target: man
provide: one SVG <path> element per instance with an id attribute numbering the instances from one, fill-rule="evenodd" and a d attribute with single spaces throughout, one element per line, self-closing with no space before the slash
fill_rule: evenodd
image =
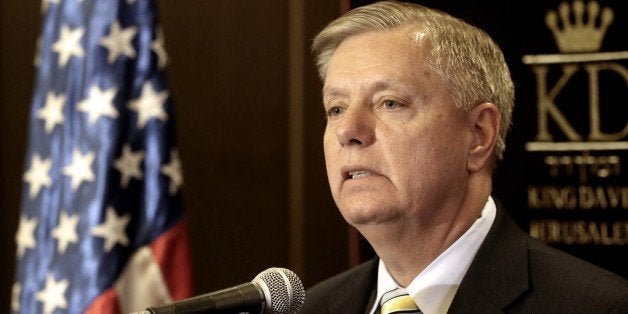
<path id="1" fill-rule="evenodd" d="M 514 88 L 501 51 L 484 32 L 446 14 L 417 5 L 394 2 L 382 2 L 352 10 L 329 25 L 314 39 L 313 47 L 323 84 L 323 100 L 328 119 L 324 137 L 326 167 L 332 195 L 344 218 L 368 240 L 379 257 L 325 281 L 308 290 L 302 313 L 379 313 L 380 301 L 387 298 L 389 290 L 399 294 L 407 293 L 423 313 L 628 313 L 628 285 L 624 279 L 539 243 L 518 228 L 498 203 L 490 197 L 493 169 L 502 155 L 514 101 Z"/>

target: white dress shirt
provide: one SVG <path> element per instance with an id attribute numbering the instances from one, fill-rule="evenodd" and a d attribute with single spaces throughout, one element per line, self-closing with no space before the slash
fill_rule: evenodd
<path id="1" fill-rule="evenodd" d="M 496 213 L 496 206 L 490 195 L 480 216 L 466 232 L 422 271 L 405 289 L 424 314 L 435 314 L 446 313 L 463 278 L 494 221 Z M 374 313 L 384 293 L 400 287 L 387 270 L 384 262 L 380 259 L 378 267 L 377 299 L 370 313 Z"/>

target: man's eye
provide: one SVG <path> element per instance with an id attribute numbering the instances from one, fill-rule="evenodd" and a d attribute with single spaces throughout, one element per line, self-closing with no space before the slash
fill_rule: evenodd
<path id="1" fill-rule="evenodd" d="M 327 113 L 328 116 L 332 116 L 333 117 L 341 115 L 344 111 L 344 108 L 336 106 L 329 109 Z"/>
<path id="2" fill-rule="evenodd" d="M 398 106 L 399 108 L 399 103 L 393 100 L 384 100 L 382 104 L 382 106 L 386 109 L 396 109 Z"/>

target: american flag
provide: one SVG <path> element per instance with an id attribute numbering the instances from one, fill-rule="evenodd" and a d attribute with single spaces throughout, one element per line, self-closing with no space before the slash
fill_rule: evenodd
<path id="1" fill-rule="evenodd" d="M 17 265 L 11 308 L 15 313 L 125 313 L 143 309 L 148 306 L 188 297 L 192 292 L 187 231 L 180 202 L 180 189 L 183 183 L 180 159 L 174 144 L 173 104 L 166 83 L 164 70 L 167 60 L 163 36 L 158 24 L 155 0 L 42 0 L 43 25 L 35 61 L 37 73 L 30 117 L 30 131 L 23 178 L 24 185 L 19 226 L 15 238 L 17 246 Z"/>

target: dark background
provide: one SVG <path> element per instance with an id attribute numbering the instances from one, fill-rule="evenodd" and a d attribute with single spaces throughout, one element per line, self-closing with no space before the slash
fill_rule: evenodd
<path id="1" fill-rule="evenodd" d="M 325 177 L 321 138 L 324 124 L 320 95 L 320 86 L 309 50 L 311 39 L 322 27 L 350 5 L 348 0 L 211 0 L 159 0 L 160 12 L 171 62 L 168 71 L 177 117 L 177 135 L 186 183 L 183 194 L 191 236 L 196 293 L 215 290 L 250 280 L 259 272 L 271 266 L 287 267 L 295 271 L 307 287 L 348 267 L 356 261 L 357 244 L 332 202 Z M 509 137 L 505 160 L 496 173 L 495 194 L 510 210 L 522 227 L 527 228 L 526 194 L 525 143 L 534 137 L 535 79 L 529 67 L 520 62 L 524 54 L 558 53 L 553 38 L 544 23 L 545 11 L 556 8 L 559 1 L 453 1 L 420 1 L 456 15 L 486 30 L 503 49 L 517 86 L 517 98 L 512 131 Z M 18 221 L 28 118 L 34 73 L 32 64 L 36 39 L 40 30 L 40 5 L 37 1 L 3 0 L 0 4 L 0 257 L 4 269 L 0 273 L 0 303 L 8 308 L 13 275 L 15 248 L 14 238 Z M 628 260 L 625 247 L 608 248 L 566 248 L 627 277 Z M 599 1 L 601 5 L 611 4 L 615 12 L 615 21 L 609 30 L 603 45 L 603 51 L 628 50 L 625 38 L 628 10 L 626 1 Z M 626 109 L 627 97 L 621 99 Z M 364 3 L 353 0 L 352 6 Z"/>

